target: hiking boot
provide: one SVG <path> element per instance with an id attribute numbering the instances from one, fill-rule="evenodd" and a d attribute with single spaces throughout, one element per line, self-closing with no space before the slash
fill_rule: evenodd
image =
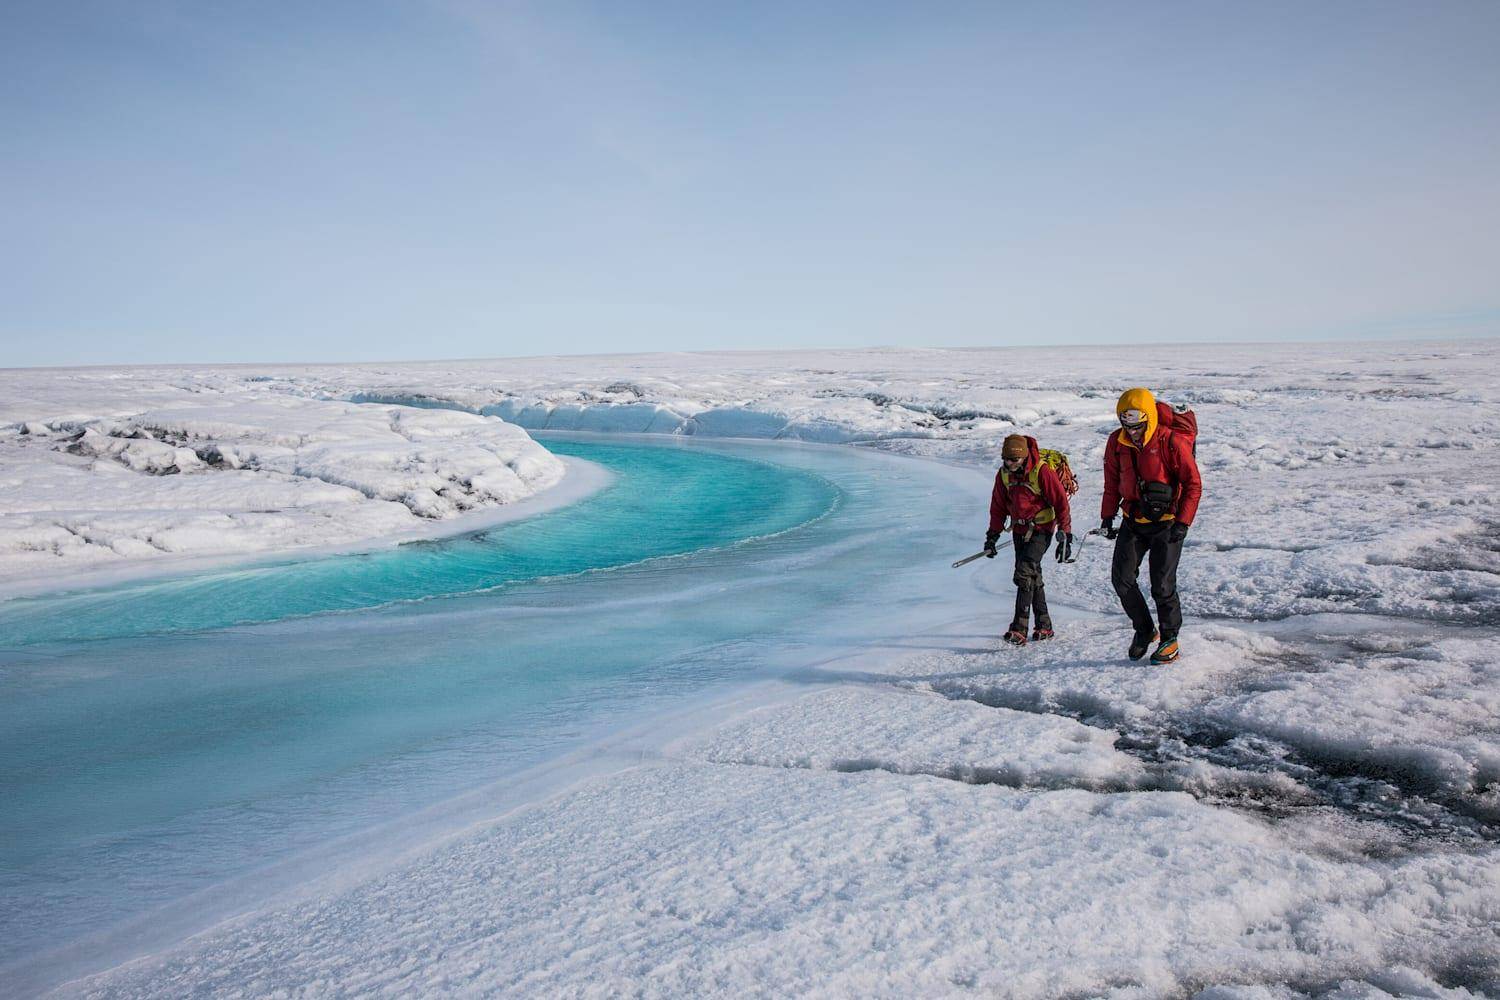
<path id="1" fill-rule="evenodd" d="M 1150 633 L 1136 633 L 1128 651 L 1129 658 L 1133 661 L 1137 661 L 1145 656 L 1151 644 L 1158 639 L 1158 634 L 1154 631 Z"/>
<path id="2" fill-rule="evenodd" d="M 1055 635 L 1054 630 L 1050 627 L 1045 627 L 1039 626 L 1033 630 L 1031 637 L 1031 641 L 1043 641 L 1052 639 Z"/>
<path id="3" fill-rule="evenodd" d="M 1019 626 L 1012 624 L 1008 631 L 1003 635 L 1003 639 L 1010 644 L 1018 646 L 1024 646 L 1027 642 L 1027 636 L 1024 625 Z"/>
<path id="4" fill-rule="evenodd" d="M 1180 652 L 1176 636 L 1164 637 L 1158 648 L 1151 654 L 1151 662 L 1158 665 L 1170 663 L 1178 659 Z"/>

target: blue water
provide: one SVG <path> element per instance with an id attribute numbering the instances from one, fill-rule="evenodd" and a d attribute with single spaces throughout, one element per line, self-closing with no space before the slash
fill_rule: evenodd
<path id="1" fill-rule="evenodd" d="M 149 928 L 153 909 L 476 788 L 496 784 L 623 725 L 725 687 L 901 630 L 913 619 L 942 612 L 933 583 L 984 518 L 980 494 L 934 487 L 930 471 L 841 449 L 605 442 L 548 437 L 548 448 L 606 465 L 616 477 L 606 490 L 573 506 L 463 538 L 0 605 L 0 964 L 46 983 L 47 952 L 137 918 Z"/>
<path id="2" fill-rule="evenodd" d="M 776 464 L 713 452 L 564 440 L 553 441 L 554 453 L 587 459 L 613 470 L 618 479 L 611 487 L 570 509 L 457 539 L 414 543 L 362 555 L 299 561 L 66 596 L 16 600 L 0 607 L 0 645 L 13 647 L 48 641 L 158 635 L 272 621 L 300 615 L 369 608 L 389 603 L 480 591 L 545 577 L 572 574 L 723 545 L 783 531 L 828 513 L 838 501 L 838 489 L 822 477 Z"/>

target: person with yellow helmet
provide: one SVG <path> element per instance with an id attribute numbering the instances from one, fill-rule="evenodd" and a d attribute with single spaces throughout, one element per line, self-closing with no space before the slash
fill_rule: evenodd
<path id="1" fill-rule="evenodd" d="M 1178 636 L 1183 618 L 1175 579 L 1184 541 L 1198 509 L 1203 487 L 1194 454 L 1194 436 L 1174 427 L 1174 412 L 1144 388 L 1131 388 L 1120 396 L 1116 406 L 1120 429 L 1110 434 L 1104 453 L 1104 479 L 1100 533 L 1116 541 L 1110 578 L 1135 631 L 1128 653 L 1131 660 L 1140 660 L 1154 641 L 1161 640 L 1150 661 L 1157 664 L 1173 662 L 1180 655 Z M 1154 622 L 1137 581 L 1142 560 L 1148 558 L 1151 589 L 1158 620 Z M 1116 530 L 1113 521 L 1116 511 L 1123 512 L 1122 526 Z"/>

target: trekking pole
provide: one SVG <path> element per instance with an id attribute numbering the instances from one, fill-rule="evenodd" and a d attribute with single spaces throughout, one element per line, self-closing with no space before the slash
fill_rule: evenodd
<path id="1" fill-rule="evenodd" d="M 987 554 L 986 550 L 982 550 L 972 555 L 964 558 L 957 561 L 952 564 L 952 568 L 959 568 L 984 556 Z M 1009 538 L 995 546 L 997 550 L 1011 544 L 1014 538 Z"/>

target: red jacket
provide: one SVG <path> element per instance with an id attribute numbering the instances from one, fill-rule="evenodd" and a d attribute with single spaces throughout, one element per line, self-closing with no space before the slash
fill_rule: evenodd
<path id="1" fill-rule="evenodd" d="M 1201 478 L 1189 442 L 1164 426 L 1153 426 L 1143 445 L 1137 449 L 1123 428 L 1111 434 L 1104 452 L 1104 485 L 1100 518 L 1112 519 L 1119 508 L 1139 522 L 1148 523 L 1137 508 L 1140 497 L 1138 481 L 1166 483 L 1174 487 L 1174 499 L 1169 513 L 1163 520 L 1174 518 L 1185 525 L 1191 525 L 1200 501 L 1202 490 Z"/>
<path id="2" fill-rule="evenodd" d="M 1007 517 L 1013 518 L 1015 534 L 1023 534 L 1031 527 L 1033 519 L 1051 509 L 1056 517 L 1034 526 L 1036 530 L 1050 533 L 1060 527 L 1064 533 L 1072 533 L 1071 518 L 1068 497 L 1056 472 L 1040 460 L 1038 441 L 1027 436 L 1029 453 L 1022 465 L 1011 477 L 1011 485 L 1004 485 L 1004 467 L 997 473 L 992 494 L 990 513 L 990 532 L 998 534 Z M 1030 472 L 1038 469 L 1037 482 L 1040 495 L 1030 487 Z"/>

